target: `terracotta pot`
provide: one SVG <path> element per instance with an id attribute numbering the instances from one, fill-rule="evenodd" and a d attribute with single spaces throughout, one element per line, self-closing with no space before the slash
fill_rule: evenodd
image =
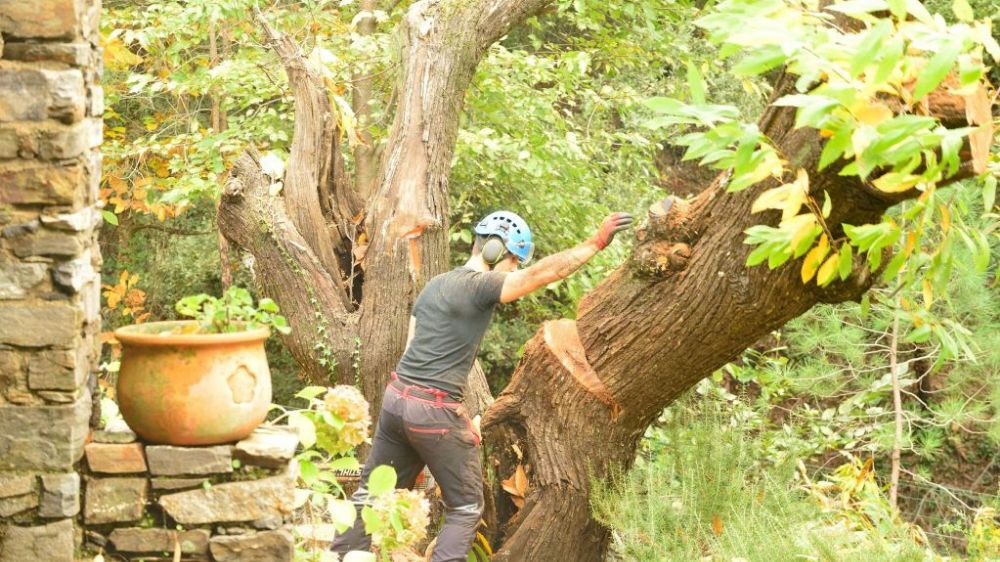
<path id="1" fill-rule="evenodd" d="M 232 442 L 246 437 L 264 420 L 271 403 L 271 380 L 263 344 L 269 335 L 267 328 L 222 334 L 170 334 L 165 332 L 195 325 L 194 321 L 156 322 L 119 328 L 115 333 L 123 348 L 117 387 L 117 399 L 123 418 L 137 434 L 149 442 L 177 445 L 205 445 Z"/>

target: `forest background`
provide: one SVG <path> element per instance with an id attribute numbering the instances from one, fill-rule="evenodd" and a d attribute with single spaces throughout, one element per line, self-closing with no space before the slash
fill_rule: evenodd
<path id="1" fill-rule="evenodd" d="M 982 253 L 958 244 L 944 295 L 919 286 L 901 295 L 877 287 L 863 302 L 816 307 L 747 351 L 669 409 L 649 431 L 634 469 L 600 493 L 594 512 L 614 529 L 614 552 L 629 560 L 684 560 L 701 558 L 769 560 L 792 549 L 840 560 L 867 551 L 876 559 L 921 558 L 928 552 L 976 559 L 1000 557 L 996 512 L 1000 507 L 1000 246 L 994 182 L 968 180 L 948 190 L 961 212 L 950 220 L 986 234 L 988 267 L 981 267 Z M 712 3 L 653 0 L 622 2 L 560 0 L 553 9 L 516 30 L 492 47 L 479 66 L 465 100 L 450 181 L 451 260 L 463 263 L 471 245 L 471 226 L 492 209 L 513 209 L 531 223 L 541 256 L 585 239 L 607 211 L 628 210 L 641 216 L 651 203 L 675 192 L 675 172 L 715 174 L 681 162 L 682 150 L 670 144 L 687 126 L 654 127 L 648 100 L 659 95 L 690 101 L 700 96 L 754 114 L 766 103 L 770 88 L 764 78 L 727 73 L 732 64 L 694 23 Z M 254 289 L 252 263 L 225 245 L 214 222 L 220 191 L 232 161 L 250 144 L 278 163 L 287 157 L 293 124 L 292 99 L 285 79 L 247 0 L 143 2 L 107 0 L 102 21 L 106 94 L 102 233 L 106 331 L 131 322 L 175 318 L 174 302 L 195 293 L 220 294 L 229 283 Z M 353 116 L 352 88 L 369 88 L 368 121 L 342 123 L 350 139 L 376 149 L 386 134 L 393 87 L 393 29 L 407 2 L 276 1 L 262 7 L 274 26 L 291 35 L 329 74 L 333 99 L 344 115 Z M 525 343 L 544 320 L 574 317 L 578 299 L 624 259 L 628 248 L 616 244 L 565 281 L 501 309 L 483 342 L 480 359 L 494 394 L 505 386 Z M 886 301 L 921 303 L 949 324 L 953 342 L 913 337 Z M 277 404 L 302 406 L 296 395 L 306 384 L 280 339 L 268 341 Z M 905 429 L 902 441 L 895 437 L 890 363 L 897 363 Z M 896 512 L 887 492 L 890 457 L 896 447 L 902 452 Z M 1000 29 L 1000 7 L 990 0 L 969 0 L 973 11 Z M 114 347 L 105 347 L 102 388 L 113 399 Z M 967 3 L 935 0 L 923 4 L 953 21 Z M 807 527 L 823 527 L 824 533 L 796 533 Z"/>

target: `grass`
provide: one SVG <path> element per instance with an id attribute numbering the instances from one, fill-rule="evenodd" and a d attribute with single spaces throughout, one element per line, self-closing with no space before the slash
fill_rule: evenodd
<path id="1" fill-rule="evenodd" d="M 632 561 L 711 561 L 768 562 L 790 560 L 846 561 L 928 560 L 928 553 L 911 542 L 881 540 L 877 533 L 849 528 L 842 520 L 822 511 L 819 505 L 795 479 L 794 464 L 762 465 L 755 436 L 731 423 L 724 410 L 725 404 L 705 399 L 696 405 L 689 403 L 672 407 L 663 424 L 647 433 L 646 449 L 630 472 L 616 476 L 611 484 L 595 483 L 594 516 L 613 529 L 613 548 L 616 559 Z"/>

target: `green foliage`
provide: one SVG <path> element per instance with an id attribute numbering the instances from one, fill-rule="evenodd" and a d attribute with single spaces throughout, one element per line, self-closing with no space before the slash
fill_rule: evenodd
<path id="1" fill-rule="evenodd" d="M 176 303 L 176 310 L 180 315 L 194 318 L 198 322 L 200 333 L 229 333 L 245 330 L 249 328 L 266 327 L 272 328 L 283 334 L 289 334 L 291 330 L 285 318 L 278 314 L 279 310 L 277 304 L 269 298 L 261 298 L 255 307 L 251 294 L 247 290 L 233 285 L 225 293 L 221 299 L 205 294 L 195 295 L 183 298 Z"/>
<path id="2" fill-rule="evenodd" d="M 810 498 L 807 488 L 795 482 L 795 468 L 792 462 L 767 463 L 760 453 L 764 445 L 747 426 L 729 415 L 729 402 L 707 399 L 694 403 L 688 399 L 671 407 L 654 427 L 647 431 L 643 452 L 632 471 L 610 489 L 595 484 L 594 515 L 613 529 L 615 551 L 627 560 L 645 561 L 706 559 L 764 561 L 812 558 L 835 561 L 924 560 L 923 549 L 906 536 L 892 536 L 893 528 L 864 530 L 847 525 L 834 513 L 823 510 L 820 503 Z M 868 501 L 886 503 L 877 491 Z"/>

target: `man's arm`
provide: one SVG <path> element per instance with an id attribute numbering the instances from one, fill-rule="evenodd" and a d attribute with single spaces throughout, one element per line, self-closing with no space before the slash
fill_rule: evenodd
<path id="1" fill-rule="evenodd" d="M 574 247 L 552 255 L 525 269 L 513 272 L 506 276 L 499 301 L 505 303 L 511 302 L 538 289 L 568 276 L 589 260 L 611 242 L 615 234 L 630 227 L 632 222 L 632 216 L 626 213 L 613 213 L 603 221 L 599 230 L 593 237 Z"/>

